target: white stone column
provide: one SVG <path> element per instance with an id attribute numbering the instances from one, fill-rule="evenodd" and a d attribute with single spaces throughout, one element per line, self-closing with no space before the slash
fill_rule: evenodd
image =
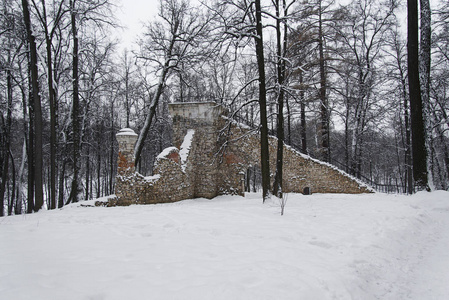
<path id="1" fill-rule="evenodd" d="M 134 160 L 135 160 L 134 153 L 134 146 L 137 140 L 138 136 L 132 129 L 128 128 L 123 128 L 116 134 L 116 138 L 118 142 L 119 146 L 118 159 L 118 164 L 117 175 L 124 176 L 130 175 L 134 173 L 135 169 Z"/>

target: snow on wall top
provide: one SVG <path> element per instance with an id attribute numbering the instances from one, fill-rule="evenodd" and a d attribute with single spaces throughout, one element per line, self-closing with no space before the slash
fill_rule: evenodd
<path id="1" fill-rule="evenodd" d="M 313 158 L 310 156 L 302 153 L 292 147 L 288 145 L 284 144 L 285 147 L 290 150 L 294 152 L 298 155 L 307 160 L 310 160 L 318 164 L 324 165 L 331 169 L 332 169 L 338 172 L 342 175 L 347 177 L 356 182 L 357 182 L 358 185 L 362 187 L 366 187 L 369 191 L 374 192 L 376 191 L 372 188 L 372 187 L 355 177 L 349 174 L 335 166 L 329 163 Z M 275 137 L 271 137 L 276 139 L 278 139 Z"/>
<path id="2" fill-rule="evenodd" d="M 364 187 L 368 189 L 369 191 L 374 193 L 375 191 L 372 187 L 367 184 L 359 179 L 349 174 L 335 166 L 331 164 L 311 157 L 311 156 L 304 154 L 290 146 L 283 143 L 287 150 L 288 149 L 304 159 L 312 161 L 318 164 L 323 165 L 338 172 L 342 175 L 356 182 L 360 187 Z M 240 128 L 249 130 L 251 128 L 246 125 L 235 120 L 227 118 L 228 117 L 223 116 L 223 118 L 231 122 Z M 277 137 L 273 136 L 269 136 L 270 138 L 276 140 L 277 142 Z M 256 134 L 258 135 L 260 133 L 254 132 L 250 133 L 252 134 Z"/>
<path id="3" fill-rule="evenodd" d="M 120 130 L 116 135 L 117 136 L 136 136 L 136 137 L 138 136 L 134 131 L 133 129 L 129 128 L 124 128 Z"/>
<path id="4" fill-rule="evenodd" d="M 196 131 L 192 129 L 188 129 L 186 134 L 184 138 L 184 140 L 179 149 L 175 147 L 169 147 L 165 148 L 156 158 L 156 162 L 163 159 L 167 159 L 169 155 L 175 152 L 179 154 L 180 158 L 180 162 L 182 170 L 185 171 L 185 169 L 187 164 L 187 160 L 191 147 L 193 136 L 195 132 Z"/>
<path id="5" fill-rule="evenodd" d="M 177 152 L 179 151 L 178 148 L 174 147 L 168 147 L 164 149 L 163 150 L 156 158 L 156 161 L 163 159 L 165 159 L 173 152 Z"/>

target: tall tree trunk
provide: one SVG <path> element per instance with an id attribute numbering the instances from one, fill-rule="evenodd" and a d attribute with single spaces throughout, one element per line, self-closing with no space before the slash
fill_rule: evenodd
<path id="1" fill-rule="evenodd" d="M 71 190 L 67 203 L 74 202 L 78 202 L 79 187 L 80 151 L 81 146 L 80 143 L 80 114 L 79 91 L 79 84 L 78 65 L 79 61 L 78 50 L 79 45 L 77 25 L 76 22 L 76 17 L 75 0 L 70 0 L 71 28 L 73 41 L 72 58 L 73 65 L 72 74 L 73 89 L 72 93 L 72 134 L 73 150 L 72 154 L 73 170 L 73 174 Z"/>
<path id="2" fill-rule="evenodd" d="M 405 146 L 405 152 L 406 174 L 407 190 L 407 194 L 413 194 L 413 177 L 412 168 L 411 137 L 409 115 L 408 101 L 406 89 L 406 85 L 405 78 L 402 73 L 402 68 L 400 68 L 403 93 L 404 117 L 404 123 L 406 135 Z"/>
<path id="3" fill-rule="evenodd" d="M 27 146 L 28 173 L 27 180 L 27 208 L 26 213 L 32 213 L 34 209 L 34 187 L 35 159 L 33 150 L 34 148 L 34 105 L 32 91 L 31 75 L 29 73 L 29 95 L 28 100 L 29 114 L 28 112 L 29 120 Z M 30 62 L 28 62 L 29 66 L 29 69 L 31 69 Z M 26 113 L 24 108 L 24 117 Z"/>
<path id="4" fill-rule="evenodd" d="M 13 95 L 11 70 L 8 69 L 6 73 L 7 73 L 7 108 L 6 121 L 2 117 L 3 125 L 1 129 L 3 133 L 3 139 L 0 139 L 3 145 L 0 148 L 0 150 L 4 153 L 0 153 L 4 157 L 1 176 L 2 181 L 0 187 L 0 217 L 4 215 L 4 205 L 5 193 L 7 185 L 9 172 L 9 158 L 11 133 L 12 115 L 12 97 Z M 9 207 L 9 201 L 8 202 L 8 209 Z"/>
<path id="5" fill-rule="evenodd" d="M 283 111 L 284 107 L 284 86 L 283 88 L 285 77 L 285 52 L 287 44 L 287 25 L 285 20 L 284 23 L 284 39 L 282 39 L 280 13 L 280 5 L 279 0 L 276 0 L 276 25 L 277 47 L 277 75 L 278 93 L 277 130 L 277 153 L 275 177 L 273 185 L 273 196 L 282 197 L 283 171 L 283 161 L 284 135 L 284 115 Z M 283 0 L 284 16 L 287 15 L 285 0 Z"/>
<path id="6" fill-rule="evenodd" d="M 101 153 L 101 149 L 99 146 L 97 149 L 97 188 L 96 193 L 97 191 L 96 198 L 99 198 L 101 195 L 101 157 L 102 157 Z M 103 136 L 103 130 L 104 126 L 102 121 L 99 126 L 100 126 L 99 132 L 97 138 L 97 145 L 100 146 L 100 141 L 102 140 Z"/>
<path id="7" fill-rule="evenodd" d="M 423 113 L 419 75 L 419 69 L 418 64 L 419 60 L 418 49 L 418 9 L 417 0 L 407 0 L 408 24 L 407 37 L 408 35 L 408 44 L 407 48 L 408 52 L 408 63 L 409 85 L 410 106 L 411 118 L 413 168 L 413 172 L 415 183 L 420 189 L 428 188 L 427 173 L 427 153 L 425 145 L 426 138 L 424 126 Z"/>
<path id="8" fill-rule="evenodd" d="M 259 77 L 259 104 L 260 112 L 261 134 L 261 164 L 262 180 L 263 202 L 269 198 L 270 184 L 269 155 L 267 113 L 266 87 L 263 42 L 263 35 L 261 11 L 261 0 L 255 0 L 256 16 L 256 32 L 257 36 L 255 37 L 256 53 Z"/>
<path id="9" fill-rule="evenodd" d="M 114 104 L 112 101 L 111 110 L 111 116 L 112 116 L 111 120 L 110 143 L 111 147 L 110 156 L 109 163 L 110 161 L 109 168 L 110 166 L 109 183 L 109 194 L 113 194 L 113 178 L 114 164 L 116 163 L 114 159 L 114 142 L 115 138 L 114 125 Z"/>
<path id="10" fill-rule="evenodd" d="M 138 139 L 135 145 L 135 167 L 139 164 L 144 143 L 147 136 L 158 105 L 159 100 L 165 87 L 166 81 L 169 74 L 170 67 L 174 58 L 172 53 L 176 42 L 178 38 L 178 31 L 180 24 L 179 22 L 175 22 L 171 39 L 170 44 L 167 50 L 166 58 L 159 81 L 156 92 L 153 97 L 150 104 L 149 112 L 145 119 L 143 127 L 139 134 Z"/>
<path id="11" fill-rule="evenodd" d="M 319 2 L 319 16 L 318 41 L 319 51 L 320 87 L 319 91 L 320 101 L 320 127 L 319 134 L 321 155 L 321 159 L 326 162 L 329 162 L 330 158 L 329 141 L 329 112 L 326 94 L 326 78 L 325 69 L 324 46 L 324 41 L 322 27 L 323 23 L 322 16 L 322 11 L 321 0 Z"/>
<path id="12" fill-rule="evenodd" d="M 160 98 L 164 89 L 166 80 L 168 73 L 171 59 L 167 59 L 166 63 L 162 71 L 161 78 L 160 78 L 156 92 L 154 95 L 150 104 L 149 112 L 145 120 L 144 125 L 140 133 L 137 141 L 135 147 L 135 165 L 137 166 L 141 158 L 141 153 L 143 149 L 145 140 L 148 134 L 153 119 L 155 115 L 157 106 Z M 173 44 L 171 48 L 173 48 Z M 173 43 L 174 45 L 174 40 Z"/>
<path id="13" fill-rule="evenodd" d="M 303 82 L 303 75 L 300 71 L 299 78 L 301 88 L 300 93 L 300 114 L 301 134 L 301 152 L 304 154 L 308 154 L 307 145 L 307 130 L 306 126 L 307 126 L 306 120 L 305 107 L 305 99 L 304 90 L 302 86 Z"/>
<path id="14" fill-rule="evenodd" d="M 33 107 L 34 121 L 34 147 L 30 148 L 31 153 L 34 153 L 34 204 L 33 208 L 35 212 L 41 209 L 43 205 L 43 184 L 42 179 L 43 171 L 42 173 L 43 163 L 43 153 L 42 134 L 43 130 L 42 117 L 41 102 L 39 90 L 39 79 L 37 63 L 38 62 L 35 38 L 32 31 L 28 0 L 22 0 L 22 6 L 25 26 L 26 28 L 30 54 L 29 55 L 29 64 L 31 75 L 31 88 Z"/>
<path id="15" fill-rule="evenodd" d="M 48 91 L 49 95 L 50 115 L 50 205 L 50 209 L 56 209 L 56 107 L 56 92 L 54 86 L 53 78 L 52 57 L 52 39 L 48 30 L 45 1 L 41 0 L 42 4 L 43 12 L 43 24 L 45 31 L 46 48 L 47 60 L 47 71 Z"/>
<path id="16" fill-rule="evenodd" d="M 431 59 L 431 10 L 429 0 L 420 0 L 420 35 L 419 58 L 419 75 L 421 87 L 421 93 L 423 110 L 423 114 L 426 136 L 426 147 L 427 153 L 430 153 L 432 135 L 432 131 L 430 101 L 430 81 Z M 432 156 L 427 155 L 427 166 L 428 186 L 433 189 L 432 170 Z"/>

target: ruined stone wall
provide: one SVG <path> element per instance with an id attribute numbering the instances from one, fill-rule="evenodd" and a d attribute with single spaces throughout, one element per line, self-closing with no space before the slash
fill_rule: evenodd
<path id="1" fill-rule="evenodd" d="M 370 188 L 336 167 L 312 158 L 299 152 L 288 146 L 284 146 L 283 183 L 283 192 L 295 192 L 302 193 L 305 187 L 309 187 L 313 193 L 349 193 L 351 194 L 372 192 Z M 243 186 L 240 182 L 247 169 L 252 166 L 260 166 L 260 135 L 248 128 L 233 122 L 229 146 L 225 155 L 235 170 L 231 172 L 236 176 L 228 175 L 228 180 L 234 182 L 233 186 Z M 271 174 L 271 184 L 273 184 L 276 165 L 276 159 L 277 139 L 274 137 L 269 137 L 270 168 Z M 243 193 L 243 187 L 241 187 L 241 193 Z"/>
<path id="2" fill-rule="evenodd" d="M 191 152 L 186 150 L 187 160 L 183 162 L 180 155 L 180 149 L 173 147 L 167 148 L 157 157 L 153 172 L 155 175 L 146 177 L 136 172 L 134 168 L 134 144 L 136 139 L 123 136 L 127 134 L 135 134 L 131 129 L 123 129 L 117 136 L 119 143 L 118 173 L 116 177 L 116 197 L 109 200 L 108 205 L 113 206 L 117 205 L 124 206 L 135 204 L 150 204 L 170 202 L 174 202 L 194 197 L 194 186 L 191 175 L 193 168 L 193 160 L 187 159 Z"/>
<path id="3" fill-rule="evenodd" d="M 118 172 L 116 180 L 116 198 L 110 201 L 112 205 L 144 204 L 170 202 L 199 197 L 212 198 L 221 194 L 234 194 L 243 195 L 246 170 L 253 166 L 260 166 L 260 137 L 258 133 L 226 118 L 226 110 L 214 103 L 177 103 L 168 105 L 173 123 L 173 147 L 168 148 L 158 155 L 152 176 L 145 177 L 135 172 L 133 152 L 137 135 L 130 129 L 123 129 L 116 135 L 119 142 Z M 361 193 L 372 192 L 369 188 L 335 167 L 304 155 L 288 146 L 284 147 L 283 192 L 302 192 L 307 186 L 315 193 Z M 273 184 L 275 170 L 277 139 L 270 136 L 269 143 L 271 179 Z"/>
<path id="4" fill-rule="evenodd" d="M 189 129 L 193 129 L 195 133 L 192 140 L 191 156 L 192 168 L 189 173 L 189 177 L 192 181 L 194 190 L 193 197 L 197 197 L 212 198 L 218 195 L 217 183 L 220 181 L 219 171 L 219 159 L 217 156 L 219 149 L 218 133 L 224 125 L 223 119 L 220 117 L 227 112 L 223 107 L 211 102 L 205 103 L 174 103 L 169 105 L 169 111 L 172 117 L 173 124 L 174 140 L 174 145 L 179 148 L 182 142 Z"/>

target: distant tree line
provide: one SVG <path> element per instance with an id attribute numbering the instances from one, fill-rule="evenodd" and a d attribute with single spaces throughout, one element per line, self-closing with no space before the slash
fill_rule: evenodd
<path id="1" fill-rule="evenodd" d="M 249 169 L 248 178 L 258 178 L 265 199 L 271 194 L 282 196 L 283 143 L 302 152 L 337 166 L 354 176 L 378 186 L 394 186 L 396 191 L 410 193 L 420 189 L 449 189 L 449 3 L 442 1 L 432 8 L 428 0 L 408 0 L 406 5 L 395 0 L 354 0 L 344 6 L 329 0 L 232 0 L 191 3 L 185 0 L 160 0 L 158 17 L 149 23 L 138 37 L 133 51 L 121 50 L 111 33 L 120 28 L 113 14 L 117 8 L 112 0 L 0 0 L 0 215 L 28 213 L 42 209 L 60 208 L 69 203 L 113 194 L 117 155 L 116 132 L 123 127 L 133 128 L 140 135 L 135 149 L 137 169 L 143 174 L 151 174 L 155 158 L 164 148 L 171 145 L 171 123 L 168 112 L 169 102 L 214 101 L 228 108 L 233 118 L 260 131 L 262 162 L 259 176 Z M 276 170 L 270 170 L 268 163 L 268 135 L 278 136 Z M 407 11 L 408 25 L 397 16 Z"/>

